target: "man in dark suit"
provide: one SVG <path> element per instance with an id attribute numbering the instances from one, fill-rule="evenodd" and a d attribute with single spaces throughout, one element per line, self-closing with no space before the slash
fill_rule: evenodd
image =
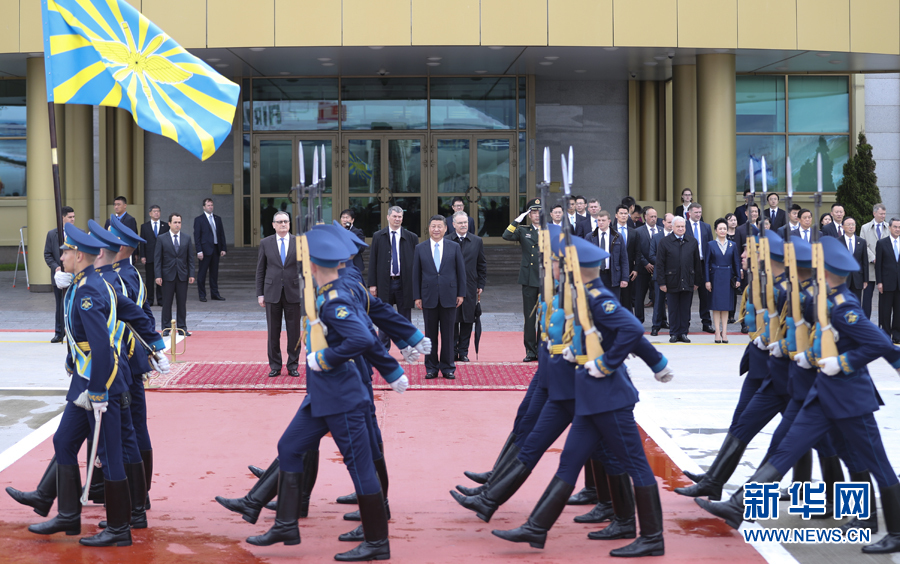
<path id="1" fill-rule="evenodd" d="M 756 226 L 759 213 L 758 205 L 754 203 L 750 208 L 750 215 L 749 220 L 735 229 L 735 237 L 738 249 L 742 252 L 746 244 L 746 241 L 749 236 L 751 231 L 753 236 L 758 235 L 759 230 L 757 226 Z"/>
<path id="2" fill-rule="evenodd" d="M 652 266 L 651 276 L 653 283 L 653 313 L 651 329 L 651 336 L 657 336 L 660 329 L 668 329 L 669 325 L 667 320 L 666 303 L 666 295 L 660 291 L 657 276 L 656 262 L 659 243 L 667 236 L 672 233 L 674 216 L 673 214 L 667 213 L 664 218 L 660 227 L 652 238 L 650 244 L 650 251 L 648 263 Z"/>
<path id="3" fill-rule="evenodd" d="M 879 293 L 879 324 L 891 337 L 895 344 L 900 343 L 900 219 L 891 219 L 889 223 L 890 236 L 879 240 L 876 244 L 876 253 L 875 264 L 876 282 Z"/>
<path id="4" fill-rule="evenodd" d="M 844 207 L 838 203 L 834 203 L 831 207 L 832 222 L 824 227 L 820 233 L 824 236 L 828 236 L 840 239 L 844 237 L 843 226 L 843 221 L 845 214 Z"/>
<path id="5" fill-rule="evenodd" d="M 587 207 L 588 215 L 588 222 L 581 222 L 576 228 L 575 235 L 584 239 L 589 239 L 592 233 L 597 227 L 597 218 L 602 208 L 599 202 L 596 198 L 593 198 L 588 201 Z"/>
<path id="6" fill-rule="evenodd" d="M 573 228 L 573 233 L 577 233 L 579 230 L 579 226 L 591 220 L 585 215 L 580 215 L 577 210 L 577 197 L 574 196 L 569 199 L 568 208 L 563 218 L 563 220 L 569 221 Z"/>
<path id="7" fill-rule="evenodd" d="M 206 302 L 206 276 L 208 271 L 210 292 L 212 300 L 222 301 L 226 299 L 220 295 L 218 287 L 218 272 L 220 257 L 226 256 L 227 248 L 224 226 L 220 217 L 213 214 L 214 204 L 212 198 L 206 198 L 203 203 L 203 209 L 204 213 L 194 219 L 193 228 L 199 263 L 198 278 L 199 301 Z"/>
<path id="8" fill-rule="evenodd" d="M 747 222 L 747 209 L 749 205 L 750 197 L 750 189 L 745 189 L 743 193 L 743 197 L 745 202 L 744 204 L 735 208 L 734 213 L 738 223 L 738 226 L 742 225 Z"/>
<path id="9" fill-rule="evenodd" d="M 63 305 L 65 290 L 59 288 L 55 282 L 55 276 L 57 272 L 64 272 L 61 259 L 59 238 L 57 228 L 53 228 L 47 233 L 44 250 L 44 259 L 51 272 L 51 284 L 55 299 L 55 333 L 50 343 L 61 343 L 65 336 Z M 70 223 L 74 224 L 75 216 L 73 208 L 64 205 L 61 209 L 63 224 Z"/>
<path id="10" fill-rule="evenodd" d="M 624 244 L 625 252 L 627 260 L 627 280 L 628 284 L 620 289 L 620 302 L 623 307 L 630 312 L 634 313 L 635 309 L 635 293 L 634 288 L 636 279 L 638 274 L 636 264 L 638 239 L 634 236 L 633 229 L 628 224 L 630 217 L 629 208 L 624 205 L 618 205 L 616 211 L 616 224 L 615 228 L 617 232 Z"/>
<path id="11" fill-rule="evenodd" d="M 851 272 L 847 279 L 847 287 L 856 295 L 861 304 L 863 290 L 868 286 L 868 250 L 866 241 L 856 235 L 856 222 L 854 218 L 848 217 L 844 217 L 843 228 L 845 234 L 842 241 L 860 265 L 860 270 L 857 272 Z"/>
<path id="12" fill-rule="evenodd" d="M 687 343 L 691 342 L 687 336 L 689 329 L 693 293 L 701 284 L 703 273 L 696 239 L 688 238 L 684 219 L 679 216 L 673 219 L 673 232 L 658 243 L 656 265 L 657 279 L 661 292 L 665 293 L 668 307 L 670 330 L 670 343 L 681 341 Z"/>
<path id="13" fill-rule="evenodd" d="M 689 220 L 687 221 L 685 238 L 694 239 L 698 244 L 698 250 L 701 261 L 701 268 L 705 269 L 709 243 L 713 238 L 710 225 L 702 221 L 702 206 L 696 202 L 689 205 Z M 715 333 L 710 316 L 710 293 L 706 288 L 705 283 L 698 283 L 699 311 L 704 332 Z M 700 270 L 700 279 L 703 279 L 703 270 Z"/>
<path id="14" fill-rule="evenodd" d="M 458 308 L 463 304 L 466 292 L 466 273 L 462 250 L 457 243 L 443 238 L 446 232 L 446 218 L 436 215 L 431 218 L 429 226 L 430 239 L 416 246 L 412 265 L 412 288 L 416 308 L 422 310 L 426 336 L 433 342 L 431 353 L 425 357 L 426 379 L 436 378 L 439 369 L 445 379 L 455 379 L 455 368 L 453 338 Z M 440 332 L 440 343 L 437 339 Z"/>
<path id="15" fill-rule="evenodd" d="M 355 219 L 355 212 L 349 208 L 342 211 L 340 217 L 340 221 L 344 228 L 348 230 L 356 236 L 361 241 L 365 242 L 365 235 L 361 229 L 354 227 Z M 364 270 L 364 261 L 362 255 L 362 250 L 353 257 L 352 261 L 360 272 L 360 275 Z"/>
<path id="16" fill-rule="evenodd" d="M 601 210 L 598 215 L 598 227 L 591 235 L 590 242 L 599 246 L 610 254 L 609 258 L 604 260 L 600 267 L 600 279 L 618 299 L 622 289 L 627 287 L 630 275 L 627 252 L 624 241 L 616 230 L 610 228 L 609 211 Z"/>
<path id="17" fill-rule="evenodd" d="M 117 196 L 114 200 L 114 213 L 119 220 L 126 226 L 136 233 L 138 233 L 138 228 L 136 220 L 134 217 L 127 213 L 127 198 L 123 196 Z M 104 225 L 105 230 L 109 228 L 110 222 L 108 218 Z M 137 258 L 135 256 L 133 260 Z"/>
<path id="18" fill-rule="evenodd" d="M 369 292 L 374 296 L 389 304 L 397 306 L 397 311 L 409 321 L 411 318 L 411 309 L 413 305 L 412 290 L 412 270 L 414 251 L 419 238 L 413 233 L 402 227 L 404 212 L 398 205 L 388 209 L 388 227 L 381 229 L 373 235 L 370 247 L 370 261 L 368 273 Z M 383 332 L 379 330 L 379 338 L 388 350 L 390 349 L 390 338 Z"/>
<path id="19" fill-rule="evenodd" d="M 795 231 L 799 229 L 800 226 L 799 213 L 803 207 L 796 203 L 792 205 L 788 215 L 788 222 L 776 230 L 778 234 L 783 240 L 785 238 L 785 234 L 787 230 Z"/>
<path id="20" fill-rule="evenodd" d="M 457 213 L 465 210 L 465 203 L 462 197 L 458 196 L 454 196 L 451 202 L 452 213 L 446 218 L 447 228 L 447 236 L 452 235 L 455 231 L 455 227 L 453 223 L 453 216 Z M 472 234 L 476 233 L 475 228 L 474 219 L 470 216 L 468 216 L 468 233 Z"/>
<path id="21" fill-rule="evenodd" d="M 463 211 L 455 212 L 453 218 L 454 232 L 446 237 L 458 244 L 461 248 L 465 266 L 466 276 L 466 284 L 465 299 L 462 305 L 457 309 L 457 318 L 454 337 L 456 361 L 469 362 L 468 353 L 470 340 L 475 319 L 475 309 L 479 298 L 486 284 L 487 270 L 483 241 L 481 238 L 468 231 L 470 218 Z"/>
<path id="22" fill-rule="evenodd" d="M 161 326 L 164 336 L 169 335 L 171 328 L 173 298 L 176 302 L 177 314 L 176 324 L 178 328 L 183 330 L 186 336 L 190 336 L 186 324 L 186 302 L 188 285 L 194 283 L 195 266 L 193 258 L 194 246 L 190 236 L 181 234 L 182 226 L 182 216 L 173 213 L 169 217 L 169 234 L 159 238 L 155 247 L 154 264 L 157 269 L 155 283 L 162 288 L 162 303 Z"/>
<path id="23" fill-rule="evenodd" d="M 260 241 L 256 273 L 256 287 L 259 306 L 265 307 L 268 332 L 267 354 L 270 370 L 268 377 L 276 377 L 281 374 L 282 358 L 280 344 L 282 323 L 283 319 L 287 329 L 288 372 L 291 377 L 299 377 L 298 368 L 300 349 L 297 345 L 301 335 L 301 299 L 297 266 L 295 237 L 290 234 L 290 216 L 285 212 L 278 211 L 273 218 L 274 234 Z"/>
<path id="24" fill-rule="evenodd" d="M 635 286 L 634 312 L 640 323 L 644 322 L 644 299 L 649 291 L 655 307 L 655 294 L 653 280 L 653 264 L 650 259 L 652 238 L 661 230 L 657 225 L 657 213 L 654 207 L 646 206 L 643 210 L 644 224 L 633 230 L 635 242 L 635 256 L 634 261 L 637 274 Z"/>
<path id="25" fill-rule="evenodd" d="M 154 261 L 157 238 L 169 230 L 168 224 L 160 219 L 161 212 L 159 205 L 152 205 L 149 211 L 150 220 L 141 225 L 140 236 L 146 243 L 140 243 L 139 254 L 145 267 L 145 283 L 147 287 L 147 305 L 151 307 L 155 303 L 161 306 L 162 298 L 162 289 L 153 282 L 156 278 Z"/>
<path id="26" fill-rule="evenodd" d="M 781 227 L 787 223 L 785 211 L 779 208 L 780 198 L 778 194 L 774 192 L 767 193 L 766 199 L 768 206 L 764 212 L 764 217 L 769 219 L 770 223 L 770 229 L 776 231 Z"/>

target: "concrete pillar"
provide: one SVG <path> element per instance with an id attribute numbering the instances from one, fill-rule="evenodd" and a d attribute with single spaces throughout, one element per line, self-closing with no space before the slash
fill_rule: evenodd
<path id="1" fill-rule="evenodd" d="M 43 250 L 46 236 L 49 230 L 56 228 L 56 218 L 49 130 L 49 120 L 47 108 L 46 83 L 43 57 L 26 59 L 26 151 L 27 167 L 26 172 L 27 194 L 27 255 L 31 292 L 52 292 L 50 271 L 43 259 Z"/>
<path id="2" fill-rule="evenodd" d="M 659 181 L 659 141 L 658 137 L 659 125 L 659 115 L 658 84 L 653 81 L 642 81 L 640 89 L 640 201 L 656 200 Z"/>
<path id="3" fill-rule="evenodd" d="M 65 120 L 66 124 L 66 164 L 65 175 L 66 193 L 65 204 L 75 209 L 76 225 L 80 228 L 86 230 L 88 221 L 94 214 L 93 155 L 93 117 L 92 106 L 82 105 L 71 105 L 66 108 Z"/>
<path id="4" fill-rule="evenodd" d="M 696 56 L 697 94 L 697 114 L 698 188 L 694 199 L 703 205 L 704 216 L 709 223 L 733 210 L 735 206 L 736 145 L 735 58 L 734 54 L 704 54 Z"/>
<path id="5" fill-rule="evenodd" d="M 675 200 L 680 202 L 680 193 L 685 188 L 690 188 L 695 194 L 697 190 L 697 78 L 695 65 L 678 65 L 673 67 L 673 114 L 674 190 Z"/>

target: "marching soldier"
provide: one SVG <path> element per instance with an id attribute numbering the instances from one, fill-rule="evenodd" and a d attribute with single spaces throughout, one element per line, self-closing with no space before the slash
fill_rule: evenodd
<path id="1" fill-rule="evenodd" d="M 522 362 L 533 362 L 538 360 L 536 310 L 540 288 L 540 255 L 538 245 L 540 227 L 541 205 L 540 199 L 536 198 L 528 202 L 526 210 L 513 221 L 503 233 L 502 238 L 508 241 L 516 241 L 521 245 L 522 253 L 518 283 L 522 285 L 523 305 L 523 311 L 525 319 L 524 332 L 524 344 L 526 351 L 526 356 Z M 522 224 L 526 216 L 530 217 L 528 226 Z"/>

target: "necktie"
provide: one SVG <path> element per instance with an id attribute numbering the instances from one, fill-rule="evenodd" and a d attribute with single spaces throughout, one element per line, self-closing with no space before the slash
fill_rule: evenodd
<path id="1" fill-rule="evenodd" d="M 771 220 L 774 222 L 776 215 L 776 210 L 771 210 Z"/>
<path id="2" fill-rule="evenodd" d="M 217 244 L 217 242 L 216 227 L 214 218 L 212 214 L 211 213 L 208 217 L 209 221 L 212 231 L 214 244 L 218 245 Z"/>
<path id="3" fill-rule="evenodd" d="M 176 234 L 174 240 L 174 247 L 177 253 L 180 247 L 179 243 L 178 234 Z"/>
<path id="4" fill-rule="evenodd" d="M 854 252 L 854 242 L 852 238 L 848 238 L 848 246 L 851 253 L 852 255 Z"/>
<path id="5" fill-rule="evenodd" d="M 900 241 L 900 239 L 894 239 L 893 243 L 894 247 L 895 261 L 896 259 L 899 263 L 900 261 L 900 247 L 898 247 L 898 241 Z"/>
<path id="6" fill-rule="evenodd" d="M 701 259 L 703 258 L 702 246 L 702 242 L 699 234 L 699 230 L 698 223 L 695 222 L 693 225 L 693 229 L 696 241 L 697 241 L 698 245 L 698 247 L 700 250 L 699 254 Z"/>
<path id="7" fill-rule="evenodd" d="M 397 243 L 396 236 L 396 232 L 392 230 L 391 235 L 392 239 L 391 262 L 391 276 L 399 276 L 399 261 Z"/>
<path id="8" fill-rule="evenodd" d="M 878 239 L 882 238 L 881 224 L 879 223 L 880 224 L 876 224 L 876 229 L 877 237 Z"/>
<path id="9" fill-rule="evenodd" d="M 625 243 L 627 244 L 627 231 L 626 227 L 620 225 L 619 229 L 620 233 L 622 236 Z"/>
<path id="10" fill-rule="evenodd" d="M 838 225 L 837 228 L 837 230 L 840 236 L 841 236 L 845 235 L 843 233 L 842 226 Z"/>
<path id="11" fill-rule="evenodd" d="M 651 234 L 651 239 L 656 233 L 656 227 L 652 227 L 650 228 Z"/>
<path id="12" fill-rule="evenodd" d="M 280 251 L 282 263 L 284 265 L 286 261 L 286 255 L 285 240 L 286 239 L 282 238 L 280 239 L 281 243 L 281 253 Z"/>
<path id="13" fill-rule="evenodd" d="M 808 231 L 809 230 L 803 230 L 802 232 L 802 236 L 804 241 L 809 242 Z"/>
<path id="14" fill-rule="evenodd" d="M 600 248 L 606 250 L 606 232 L 602 232 L 601 235 L 600 244 Z M 604 269 L 608 268 L 608 259 L 604 259 L 602 266 L 603 270 Z"/>
<path id="15" fill-rule="evenodd" d="M 440 243 L 436 241 L 434 248 L 434 259 L 436 270 L 438 271 L 440 270 L 441 258 Z"/>
<path id="16" fill-rule="evenodd" d="M 155 237 L 158 237 L 158 224 L 157 222 L 153 222 L 153 226 L 154 234 Z"/>

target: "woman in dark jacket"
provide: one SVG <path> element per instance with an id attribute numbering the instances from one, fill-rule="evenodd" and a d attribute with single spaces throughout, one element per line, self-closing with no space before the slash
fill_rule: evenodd
<path id="1" fill-rule="evenodd" d="M 707 290 L 711 293 L 710 298 L 710 306 L 715 334 L 715 343 L 727 342 L 727 316 L 734 303 L 734 288 L 738 286 L 739 266 L 739 257 L 736 244 L 727 238 L 728 225 L 725 219 L 719 218 L 715 222 L 716 239 L 708 242 L 707 256 L 707 268 L 705 272 L 705 281 Z"/>

